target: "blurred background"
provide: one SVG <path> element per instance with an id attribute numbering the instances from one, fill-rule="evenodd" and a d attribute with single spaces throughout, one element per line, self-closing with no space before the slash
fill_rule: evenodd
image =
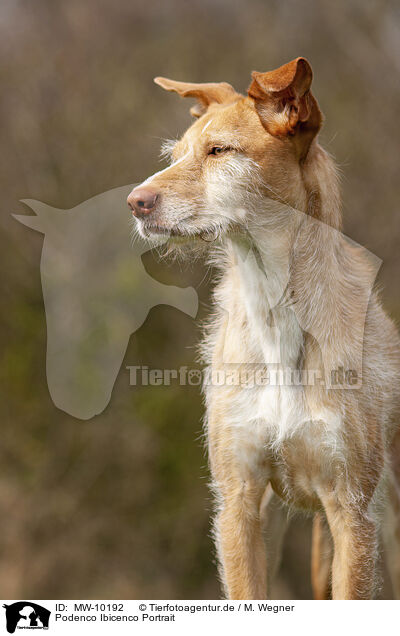
<path id="1" fill-rule="evenodd" d="M 202 401 L 198 386 L 130 387 L 126 364 L 141 364 L 162 369 L 194 364 L 199 331 L 194 320 L 171 306 L 156 306 L 130 341 L 109 405 L 103 413 L 88 421 L 77 420 L 54 407 L 45 381 L 46 327 L 39 268 L 43 236 L 15 222 L 10 213 L 30 213 L 19 199 L 34 198 L 60 208 L 70 208 L 97 194 L 116 187 L 140 181 L 163 166 L 158 159 L 160 140 L 178 135 L 190 124 L 189 104 L 155 87 L 151 79 L 158 74 L 185 81 L 227 81 L 243 92 L 249 83 L 251 70 L 268 71 L 302 54 L 311 61 L 315 74 L 314 92 L 327 119 L 320 140 L 336 158 L 341 170 L 346 233 L 384 260 L 379 278 L 386 307 L 394 318 L 400 318 L 398 287 L 400 260 L 398 224 L 400 17 L 396 0 L 240 0 L 152 0 L 34 0 L 2 0 L 0 7 L 0 164 L 2 179 L 0 258 L 2 271 L 0 315 L 1 360 L 0 371 L 2 435 L 0 449 L 0 597 L 5 598 L 218 598 L 220 594 L 210 533 L 211 500 L 207 485 L 209 477 L 201 435 Z M 274 598 L 310 598 L 310 519 L 294 518 L 286 539 L 282 568 Z M 195 286 L 202 302 L 198 319 L 206 317 L 211 278 L 199 263 L 190 267 L 160 263 L 150 251 L 142 258 L 147 271 L 160 282 Z M 391 591 L 384 583 L 381 596 L 390 598 Z"/>

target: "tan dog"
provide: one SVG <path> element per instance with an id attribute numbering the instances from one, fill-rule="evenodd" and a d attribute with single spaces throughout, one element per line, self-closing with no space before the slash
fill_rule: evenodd
<path id="1" fill-rule="evenodd" d="M 176 244 L 212 242 L 213 261 L 220 270 L 215 293 L 215 311 L 202 347 L 209 370 L 205 385 L 210 462 L 217 505 L 215 533 L 221 576 L 227 594 L 233 599 L 264 598 L 277 566 L 287 515 L 279 501 L 314 514 L 312 575 L 315 597 L 327 599 L 331 587 L 333 599 L 370 599 L 377 592 L 376 562 L 381 531 L 389 554 L 388 563 L 395 593 L 400 596 L 400 482 L 394 457 L 399 410 L 400 352 L 398 334 L 371 290 L 377 270 L 363 251 L 341 235 L 341 211 L 335 165 L 316 140 L 323 118 L 310 88 L 312 77 L 311 65 L 301 57 L 271 72 L 255 73 L 246 98 L 227 84 L 191 84 L 158 78 L 154 81 L 166 89 L 198 100 L 192 112 L 198 119 L 172 148 L 172 164 L 133 190 L 128 199 L 142 236 L 166 234 Z M 225 373 L 226 382 L 214 381 L 216 371 Z"/>

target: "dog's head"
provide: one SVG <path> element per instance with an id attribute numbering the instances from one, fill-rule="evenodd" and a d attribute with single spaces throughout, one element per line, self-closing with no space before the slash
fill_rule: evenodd
<path id="1" fill-rule="evenodd" d="M 311 92 L 312 70 L 305 58 L 299 58 L 273 71 L 264 73 L 253 72 L 251 85 L 245 98 L 226 83 L 191 84 L 157 77 L 154 81 L 166 90 L 177 92 L 180 96 L 196 98 L 198 104 L 190 110 L 197 119 L 170 149 L 171 164 L 165 169 L 153 175 L 132 191 L 128 199 L 140 233 L 147 237 L 162 234 L 174 237 L 201 237 L 206 239 L 225 234 L 238 228 L 248 229 L 260 208 L 260 201 L 271 200 L 282 201 L 294 206 L 301 206 L 305 195 L 302 174 L 302 167 L 308 156 L 312 142 L 321 125 L 322 116 L 317 103 Z"/>

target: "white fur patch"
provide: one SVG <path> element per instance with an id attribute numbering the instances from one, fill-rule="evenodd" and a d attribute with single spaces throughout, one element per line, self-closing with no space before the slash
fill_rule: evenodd
<path id="1" fill-rule="evenodd" d="M 184 161 L 190 154 L 190 153 L 194 150 L 190 149 L 182 157 L 169 166 L 155 173 L 146 179 L 141 185 L 144 186 L 148 185 L 157 177 L 162 174 L 164 174 L 168 172 L 172 167 L 176 167 L 176 166 Z"/>
<path id="2" fill-rule="evenodd" d="M 202 130 L 201 133 L 202 135 L 210 125 L 211 124 L 213 120 L 211 118 L 205 125 Z"/>

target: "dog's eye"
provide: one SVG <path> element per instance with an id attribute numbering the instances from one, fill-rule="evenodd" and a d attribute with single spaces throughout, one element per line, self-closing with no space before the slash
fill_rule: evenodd
<path id="1" fill-rule="evenodd" d="M 227 147 L 215 146 L 211 148 L 208 154 L 216 156 L 221 154 L 231 149 Z"/>

